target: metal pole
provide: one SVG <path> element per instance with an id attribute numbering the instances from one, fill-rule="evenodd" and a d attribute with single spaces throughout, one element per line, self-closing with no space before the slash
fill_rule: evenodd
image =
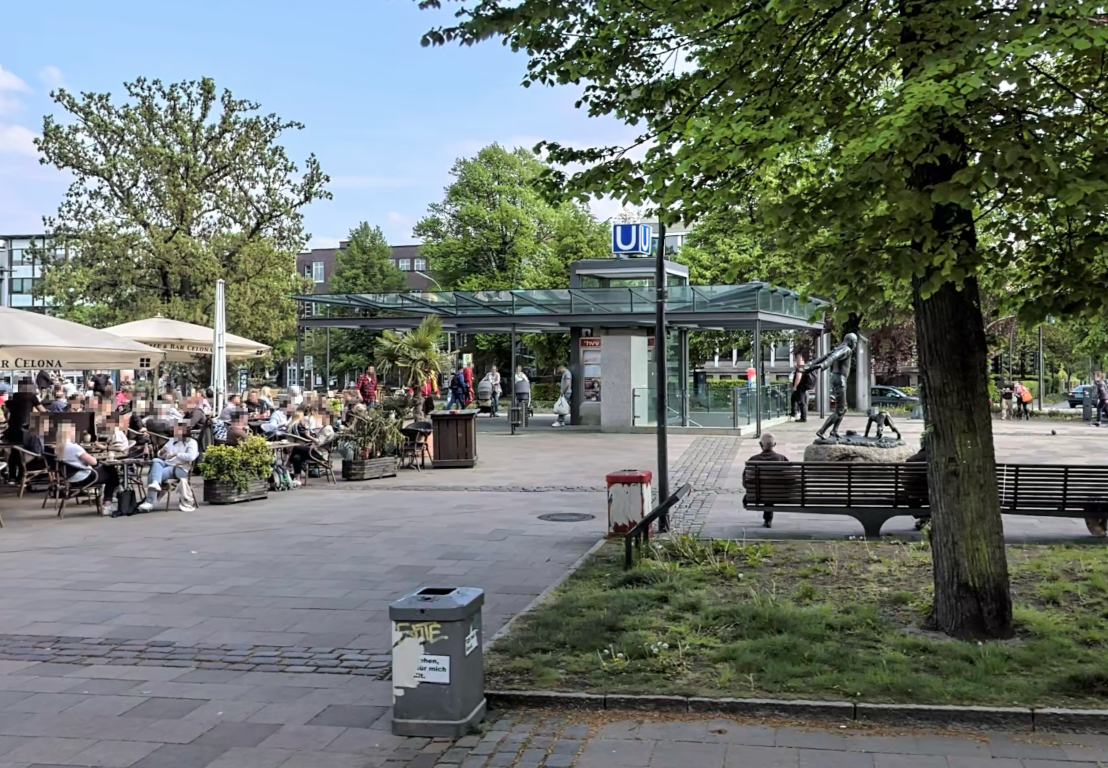
<path id="1" fill-rule="evenodd" d="M 689 366 L 688 345 L 688 328 L 680 328 L 679 333 L 680 367 L 680 393 L 682 427 L 690 426 L 689 411 L 689 398 L 688 375 Z"/>
<path id="2" fill-rule="evenodd" d="M 326 364 L 325 371 L 326 379 L 324 389 L 326 391 L 330 391 L 331 371 L 331 358 L 330 327 L 326 327 Z"/>
<path id="3" fill-rule="evenodd" d="M 761 437 L 762 429 L 762 388 L 763 382 L 761 378 L 762 360 L 761 331 L 761 321 L 756 319 L 754 332 L 752 357 L 754 358 L 752 367 L 755 369 L 755 406 L 757 414 L 756 417 L 756 436 Z"/>
<path id="4" fill-rule="evenodd" d="M 1044 383 L 1044 377 L 1043 338 L 1043 328 L 1041 323 L 1038 329 L 1038 356 L 1039 400 L 1038 409 L 1041 413 L 1043 409 Z"/>
<path id="5" fill-rule="evenodd" d="M 659 215 L 659 235 L 656 259 L 656 295 L 655 350 L 656 384 L 657 456 L 658 484 L 658 499 L 660 505 L 669 497 L 667 421 L 666 318 L 665 312 L 666 292 L 665 247 L 666 228 Z M 668 513 L 659 517 L 659 531 L 664 532 L 669 530 Z"/>
<path id="6" fill-rule="evenodd" d="M 514 325 L 511 326 L 511 346 L 509 379 L 510 389 L 509 412 L 510 431 L 512 435 L 516 435 L 516 427 L 515 422 L 512 418 L 512 413 L 516 403 L 515 385 L 516 361 L 516 329 Z"/>
<path id="7" fill-rule="evenodd" d="M 302 366 L 302 349 L 301 345 L 302 335 L 302 326 L 298 323 L 297 328 L 295 350 L 295 385 L 302 387 L 303 383 Z"/>

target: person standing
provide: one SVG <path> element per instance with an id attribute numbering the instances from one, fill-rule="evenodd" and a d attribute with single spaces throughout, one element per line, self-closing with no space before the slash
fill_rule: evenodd
<path id="1" fill-rule="evenodd" d="M 472 363 L 466 363 L 463 372 L 466 386 L 464 405 L 468 407 L 474 398 L 473 377 Z"/>
<path id="2" fill-rule="evenodd" d="M 378 384 L 373 365 L 368 365 L 363 373 L 359 378 L 356 385 L 363 403 L 368 408 L 374 408 L 377 398 L 377 392 Z"/>
<path id="3" fill-rule="evenodd" d="M 788 462 L 789 458 L 773 450 L 776 446 L 776 439 L 773 434 L 767 432 L 762 435 L 759 441 L 761 451 L 748 459 L 747 462 Z M 754 472 L 752 468 L 748 467 L 744 470 L 743 483 L 744 487 L 748 489 L 753 482 Z M 771 529 L 774 515 L 772 510 L 763 510 L 763 526 Z"/>
<path id="4" fill-rule="evenodd" d="M 1105 412 L 1108 407 L 1108 384 L 1105 380 L 1103 371 L 1096 371 L 1095 378 L 1096 420 L 1096 426 L 1101 426 L 1102 418 L 1108 417 Z"/>
<path id="5" fill-rule="evenodd" d="M 491 412 L 494 417 L 498 415 L 499 401 L 502 394 L 501 379 L 497 366 L 493 365 L 486 376 L 486 380 L 490 383 L 492 391 Z"/>
<path id="6" fill-rule="evenodd" d="M 804 370 L 805 364 L 804 355 L 797 353 L 795 357 L 795 364 L 792 375 L 792 390 L 790 402 L 790 419 L 796 418 L 798 423 L 803 423 L 807 421 L 808 403 L 808 394 L 812 387 L 814 377 Z"/>
<path id="7" fill-rule="evenodd" d="M 563 365 L 558 368 L 560 375 L 560 395 L 564 398 L 567 405 L 571 404 L 572 392 L 572 374 L 567 367 Z M 558 414 L 557 419 L 551 427 L 562 427 L 566 425 L 565 418 L 565 414 Z"/>

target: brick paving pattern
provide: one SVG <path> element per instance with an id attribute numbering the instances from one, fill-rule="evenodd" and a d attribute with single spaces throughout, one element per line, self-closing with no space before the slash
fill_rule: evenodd
<path id="1" fill-rule="evenodd" d="M 692 491 L 670 514 L 670 532 L 686 535 L 699 535 L 707 522 L 717 494 L 728 494 L 736 492 L 724 486 L 739 449 L 741 438 L 733 437 L 697 437 L 671 466 L 670 487 L 672 492 L 687 482 L 691 483 Z"/>

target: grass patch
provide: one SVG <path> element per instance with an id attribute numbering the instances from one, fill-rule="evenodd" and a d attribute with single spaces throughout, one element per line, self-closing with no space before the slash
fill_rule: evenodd
<path id="1" fill-rule="evenodd" d="M 931 560 L 926 543 L 868 542 L 741 542 L 679 538 L 655 544 L 635 568 L 624 572 L 620 547 L 605 546 L 539 609 L 523 618 L 487 658 L 490 688 L 692 695 L 856 699 L 883 702 L 995 705 L 1069 705 L 1104 708 L 1108 699 L 1108 559 L 1101 544 L 1008 546 L 1018 638 L 1011 641 L 981 644 L 956 641 L 918 629 L 932 602 Z"/>

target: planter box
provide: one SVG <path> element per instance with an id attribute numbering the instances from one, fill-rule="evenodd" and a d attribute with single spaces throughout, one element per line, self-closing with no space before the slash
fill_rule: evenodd
<path id="1" fill-rule="evenodd" d="M 204 492 L 204 501 L 214 505 L 228 504 L 267 498 L 268 492 L 268 481 L 264 479 L 252 479 L 246 491 L 241 491 L 231 482 L 205 479 L 203 488 Z"/>
<path id="2" fill-rule="evenodd" d="M 433 442 L 434 446 L 432 465 L 433 469 L 450 468 L 473 468 L 477 462 L 476 433 L 476 410 L 464 410 L 462 411 L 435 411 L 430 414 L 433 427 Z"/>
<path id="3" fill-rule="evenodd" d="M 397 476 L 397 457 L 384 457 L 375 459 L 364 459 L 342 460 L 342 479 L 347 480 L 366 480 Z"/>

